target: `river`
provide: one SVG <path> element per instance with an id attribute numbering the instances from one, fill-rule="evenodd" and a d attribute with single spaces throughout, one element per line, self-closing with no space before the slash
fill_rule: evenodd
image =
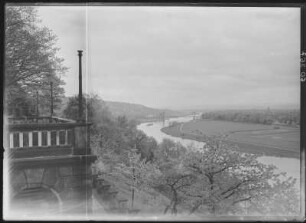
<path id="1" fill-rule="evenodd" d="M 182 145 L 187 146 L 193 145 L 193 147 L 198 148 L 203 147 L 204 143 L 193 140 L 187 139 L 183 139 L 178 137 L 174 137 L 166 134 L 160 130 L 164 127 L 162 122 L 150 122 L 148 123 L 143 123 L 137 126 L 138 129 L 143 131 L 146 135 L 154 138 L 160 143 L 164 139 L 171 139 L 176 142 L 180 142 Z M 265 164 L 272 164 L 276 166 L 280 172 L 286 172 L 288 177 L 289 176 L 297 179 L 297 183 L 296 185 L 299 189 L 300 183 L 300 160 L 295 158 L 284 158 L 269 156 L 263 156 L 258 158 L 259 161 Z M 187 122 L 192 120 L 194 116 L 185 116 L 183 117 L 172 118 L 165 120 L 165 126 L 168 126 L 169 122 L 177 121 L 178 122 Z"/>

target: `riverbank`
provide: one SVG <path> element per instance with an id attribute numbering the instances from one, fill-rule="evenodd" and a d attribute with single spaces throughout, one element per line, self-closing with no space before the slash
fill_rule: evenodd
<path id="1" fill-rule="evenodd" d="M 235 143 L 238 147 L 238 151 L 246 153 L 258 154 L 268 156 L 287 158 L 295 158 L 299 159 L 300 157 L 300 152 L 296 151 L 278 148 L 273 146 L 265 145 L 258 143 L 249 143 L 231 139 L 232 140 L 226 140 L 230 143 Z M 161 131 L 166 134 L 174 137 L 178 137 L 184 139 L 194 140 L 200 142 L 205 142 L 202 135 L 201 136 L 202 132 L 198 130 L 193 131 L 192 133 L 188 132 L 184 132 L 182 131 L 183 123 L 182 123 L 175 124 L 177 125 L 162 128 Z"/>
<path id="2" fill-rule="evenodd" d="M 140 125 L 141 124 L 146 123 L 150 124 L 148 123 L 158 122 L 162 122 L 161 118 L 159 117 L 153 117 L 151 118 L 143 118 L 131 119 L 134 120 L 136 123 L 136 125 Z M 167 116 L 166 115 L 165 120 L 168 119 L 181 117 L 179 116 Z"/>

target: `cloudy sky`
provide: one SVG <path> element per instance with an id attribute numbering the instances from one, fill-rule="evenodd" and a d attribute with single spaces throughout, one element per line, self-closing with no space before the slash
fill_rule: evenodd
<path id="1" fill-rule="evenodd" d="M 299 82 L 300 20 L 300 13 L 298 8 L 241 8 L 207 7 L 127 7 L 96 6 L 92 7 L 66 6 L 40 6 L 38 12 L 43 24 L 53 30 L 58 37 L 58 45 L 61 49 L 59 53 L 65 60 L 65 65 L 70 68 L 63 78 L 66 82 L 66 95 L 70 96 L 78 93 L 78 63 L 77 50 L 84 49 L 83 65 L 85 92 L 98 94 L 105 100 L 120 101 L 141 104 L 158 108 L 186 109 L 225 108 L 257 108 L 287 106 L 299 106 L 300 95 Z"/>

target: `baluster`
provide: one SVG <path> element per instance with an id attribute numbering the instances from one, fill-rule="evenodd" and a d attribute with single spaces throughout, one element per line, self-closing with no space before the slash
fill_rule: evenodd
<path id="1" fill-rule="evenodd" d="M 42 144 L 42 133 L 40 130 L 38 133 L 38 146 L 40 146 L 41 148 Z"/>
<path id="2" fill-rule="evenodd" d="M 65 130 L 65 145 L 68 145 L 68 130 Z"/>
<path id="3" fill-rule="evenodd" d="M 19 134 L 19 147 L 23 147 L 23 134 L 21 131 Z"/>
<path id="4" fill-rule="evenodd" d="M 29 132 L 29 147 L 32 147 L 33 145 L 33 133 L 31 132 Z"/>
<path id="5" fill-rule="evenodd" d="M 56 131 L 56 145 L 59 146 L 59 131 Z"/>
<path id="6" fill-rule="evenodd" d="M 49 130 L 47 133 L 47 146 L 51 146 L 51 133 Z"/>
<path id="7" fill-rule="evenodd" d="M 10 133 L 10 148 L 14 148 L 13 139 L 13 133 Z"/>

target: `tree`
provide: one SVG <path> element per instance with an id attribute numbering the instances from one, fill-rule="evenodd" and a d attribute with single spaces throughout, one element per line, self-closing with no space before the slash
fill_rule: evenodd
<path id="1" fill-rule="evenodd" d="M 151 182 L 151 186 L 158 190 L 159 192 L 163 194 L 170 199 L 170 203 L 165 207 L 164 212 L 165 215 L 169 210 L 171 214 L 177 214 L 178 212 L 178 206 L 183 203 L 184 203 L 184 199 L 186 198 L 182 192 L 185 188 L 189 188 L 195 181 L 195 179 L 193 175 L 184 173 L 181 169 L 177 169 L 172 166 L 168 166 L 168 168 L 160 169 L 161 173 L 156 179 L 154 182 Z"/>
<path id="2" fill-rule="evenodd" d="M 131 185 L 135 188 L 140 190 L 149 188 L 152 183 L 152 182 L 156 180 L 156 176 L 160 175 L 159 174 L 157 166 L 153 163 L 151 162 L 147 162 L 143 159 L 142 159 L 140 154 L 137 154 L 137 152 L 135 149 L 133 150 L 128 151 L 127 155 L 129 162 L 127 163 L 119 163 L 116 167 L 117 173 L 121 175 L 121 174 L 125 176 L 125 178 L 130 180 L 130 185 Z"/>
<path id="3" fill-rule="evenodd" d="M 83 120 L 93 123 L 90 129 L 91 133 L 91 139 L 90 139 L 92 147 L 95 153 L 99 158 L 99 160 L 107 164 L 108 168 L 112 169 L 119 160 L 121 161 L 127 158 L 122 154 L 122 156 L 118 156 L 120 153 L 124 153 L 129 147 L 127 143 L 125 142 L 124 133 L 117 123 L 103 100 L 99 96 L 95 95 L 83 95 L 82 105 L 83 113 Z M 68 98 L 68 102 L 62 113 L 64 117 L 75 120 L 78 120 L 78 108 L 79 110 L 78 102 L 78 98 L 79 97 L 76 96 Z"/>
<path id="4" fill-rule="evenodd" d="M 14 98 L 14 100 L 7 100 L 6 103 L 7 114 L 12 114 L 17 117 L 23 115 L 28 116 L 32 115 L 36 113 L 36 107 L 37 105 L 35 100 L 28 97 L 27 93 L 22 89 L 20 89 L 18 94 L 14 92 L 10 92 L 11 99 L 12 98 Z"/>
<path id="5" fill-rule="evenodd" d="M 134 145 L 136 150 L 140 155 L 141 153 L 141 159 L 143 159 L 147 162 L 152 161 L 154 158 L 154 151 L 155 151 L 157 147 L 157 143 L 155 139 L 152 137 L 147 137 L 147 135 L 141 131 L 140 131 L 136 129 L 133 131 L 131 131 L 130 139 L 133 139 L 130 141 L 130 145 L 133 149 Z"/>
<path id="6" fill-rule="evenodd" d="M 41 107 L 50 107 L 50 82 L 53 81 L 54 97 L 54 104 L 57 105 L 64 93 L 62 86 L 64 83 L 59 76 L 67 70 L 62 64 L 63 60 L 55 55 L 59 49 L 55 47 L 57 38 L 49 28 L 39 26 L 39 22 L 37 12 L 33 7 L 27 6 L 6 6 L 5 31 L 5 75 L 6 99 L 9 105 L 14 105 L 14 101 L 24 93 L 31 100 L 38 90 L 40 91 L 41 100 Z"/>
<path id="7" fill-rule="evenodd" d="M 175 143 L 175 142 L 169 139 L 163 139 L 163 140 L 158 146 L 156 150 L 155 148 L 155 156 L 156 162 L 160 163 L 161 165 L 170 162 L 181 162 L 181 159 L 186 152 L 187 151 L 186 148 L 179 143 Z"/>
<path id="8" fill-rule="evenodd" d="M 258 155 L 248 154 L 243 154 L 236 152 L 235 146 L 229 144 L 219 137 L 216 138 L 206 137 L 205 144 L 202 152 L 189 151 L 185 156 L 184 165 L 197 179 L 196 183 L 185 189 L 184 194 L 194 199 L 190 213 L 192 213 L 202 208 L 200 212 L 214 215 L 219 214 L 230 214 L 244 213 L 247 205 L 254 215 L 255 209 L 260 214 L 264 214 L 268 209 L 266 205 L 273 203 L 280 205 L 280 199 L 283 200 L 282 205 L 287 200 L 291 200 L 291 204 L 295 202 L 299 203 L 293 195 L 295 180 L 291 178 L 280 180 L 281 175 L 286 175 L 276 173 L 276 167 L 271 165 L 264 165 L 257 160 Z M 282 206 L 279 211 L 285 210 L 289 214 L 295 213 L 299 210 L 296 207 L 291 205 L 289 209 Z"/>
<path id="9" fill-rule="evenodd" d="M 124 128 L 126 128 L 128 125 L 128 121 L 126 117 L 127 116 L 119 116 L 118 115 L 117 120 L 119 127 Z"/>
<path id="10" fill-rule="evenodd" d="M 169 202 L 166 206 L 164 210 L 164 214 L 169 212 L 172 214 L 177 214 L 179 211 L 179 205 L 183 204 L 186 197 L 182 192 L 182 190 L 189 187 L 194 183 L 195 177 L 191 174 L 186 171 L 182 164 L 183 158 L 186 152 L 186 148 L 185 148 L 180 144 L 168 139 L 164 139 L 162 143 L 158 145 L 154 155 L 154 162 L 157 166 L 159 170 L 154 172 L 159 174 L 154 177 L 154 181 L 150 181 L 150 185 L 162 194 L 169 198 Z"/>
<path id="11" fill-rule="evenodd" d="M 82 99 L 82 107 L 83 111 L 82 116 L 83 114 L 82 119 L 91 122 L 93 122 L 94 126 L 93 129 L 98 126 L 100 126 L 106 123 L 111 124 L 109 123 L 113 124 L 113 118 L 106 105 L 104 101 L 97 95 L 91 94 L 93 95 L 88 95 L 84 94 Z M 76 120 L 79 118 L 78 115 L 79 104 L 78 100 L 78 96 L 76 96 L 68 98 L 68 102 L 64 110 L 63 111 L 63 116 L 67 118 Z"/>

